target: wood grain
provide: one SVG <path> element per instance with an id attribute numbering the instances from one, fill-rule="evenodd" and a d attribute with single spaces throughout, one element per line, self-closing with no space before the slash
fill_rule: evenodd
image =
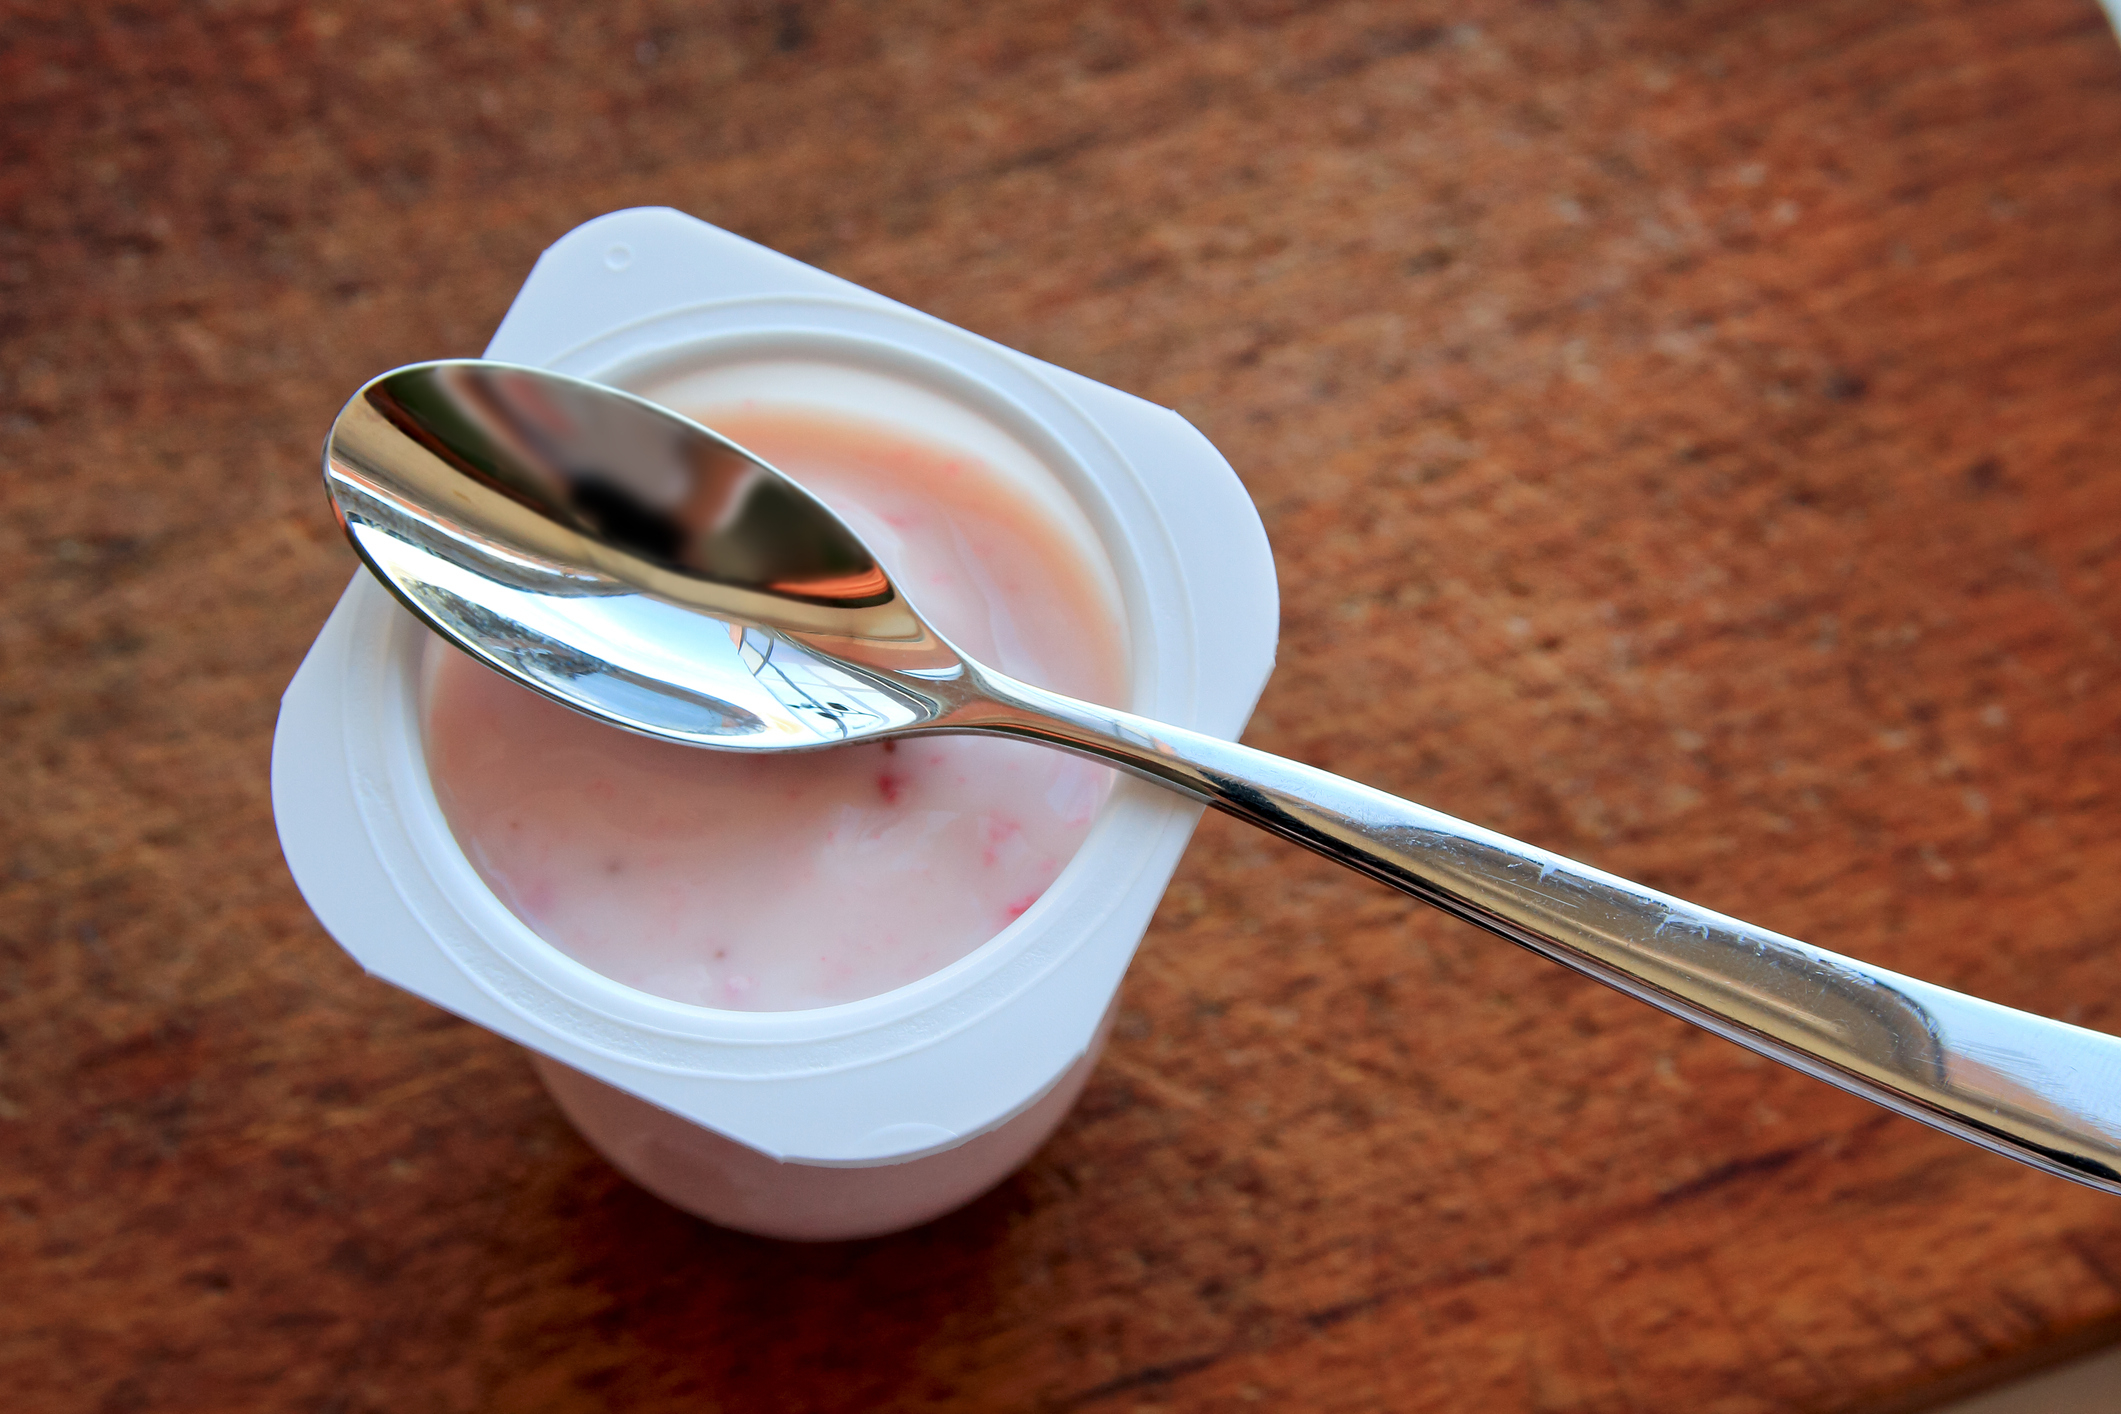
<path id="1" fill-rule="evenodd" d="M 1723 1414 L 1906 1408 L 2121 1332 L 2121 1206 L 1841 1097 L 1233 825 L 1206 824 L 1129 979 L 1118 1036 L 1076 1116 L 1028 1169 L 968 1210 L 901 1238 L 810 1249 L 743 1239 L 682 1218 L 620 1181 L 573 1138 L 509 1046 L 360 976 L 311 921 L 277 857 L 265 786 L 275 698 L 352 567 L 315 483 L 315 446 L 347 391 L 394 362 L 477 351 L 542 245 L 604 209 L 672 204 L 983 333 L 1178 408 L 1225 448 L 1261 506 L 1281 564 L 1285 647 L 1250 739 L 1884 965 L 2096 1027 L 2121 1029 L 2121 50 L 2090 0 L 1995 3 L 1002 3 L 108 4 L 16 0 L 0 23 L 0 1172 L 0 1402 L 12 1410 L 1649 1410 Z"/>

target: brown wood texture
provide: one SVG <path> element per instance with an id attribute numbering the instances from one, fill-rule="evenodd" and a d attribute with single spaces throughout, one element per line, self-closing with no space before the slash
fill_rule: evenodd
<path id="1" fill-rule="evenodd" d="M 72 4 L 14 0 L 0 32 L 0 1405 L 10 1410 L 1643 1410 L 1750 1414 L 1902 1408 L 2121 1331 L 2121 1204 L 1883 1115 L 1233 824 L 1204 826 L 1128 979 L 1118 1034 L 1079 1111 L 1028 1168 L 964 1212 L 895 1239 L 804 1249 L 717 1232 L 634 1191 L 573 1138 L 512 1047 L 360 975 L 311 921 L 277 857 L 265 773 L 277 696 L 353 566 L 316 483 L 320 434 L 358 381 L 398 361 L 478 351 L 539 249 L 579 221 L 628 204 L 671 204 L 1017 347 L 1178 408 L 1226 450 L 1259 503 L 1278 554 L 1285 608 L 1281 666 L 1248 738 L 1826 945 L 2025 1008 L 2121 1030 L 2121 49 L 2092 3 L 1122 3 Z"/>

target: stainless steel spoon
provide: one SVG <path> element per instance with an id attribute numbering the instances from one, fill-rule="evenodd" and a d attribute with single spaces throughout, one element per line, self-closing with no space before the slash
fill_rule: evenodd
<path id="1" fill-rule="evenodd" d="M 2061 1176 L 2121 1194 L 2121 1040 L 1949 991 L 1768 932 L 1308 766 L 1014 681 L 964 656 L 923 621 L 854 532 L 795 483 L 714 432 L 637 397 L 545 371 L 476 360 L 412 365 L 372 380 L 341 411 L 325 448 L 326 487 L 360 557 L 414 613 L 461 649 L 564 704 L 633 732 L 736 752 L 800 750 L 920 732 L 980 732 L 1022 738 L 1087 754 L 1210 804 L 1748 1047 L 1906 1115 Z"/>

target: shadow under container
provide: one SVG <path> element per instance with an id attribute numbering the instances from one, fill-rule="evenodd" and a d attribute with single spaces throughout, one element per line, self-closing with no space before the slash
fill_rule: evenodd
<path id="1" fill-rule="evenodd" d="M 426 770 L 420 718 L 421 666 L 431 635 L 365 571 L 355 576 L 284 696 L 273 749 L 273 801 L 284 852 L 304 896 L 328 931 L 367 970 L 528 1048 L 547 1087 L 580 1133 L 626 1175 L 674 1205 L 731 1228 L 794 1240 L 863 1237 L 922 1223 L 976 1197 L 1023 1163 L 1066 1114 L 1095 1063 L 1124 971 L 1200 815 L 1198 804 L 1122 775 L 1075 856 L 1031 909 L 967 957 L 909 985 L 857 1002 L 792 1012 L 729 1012 L 653 997 L 592 971 L 536 936 L 482 882 L 447 827 Z M 573 231 L 543 255 L 488 348 L 487 357 L 545 367 L 689 404 L 739 398 L 846 413 L 978 453 L 1063 518 L 1110 567 L 1129 639 L 1130 710 L 1216 735 L 1239 733 L 1272 666 L 1278 612 L 1272 562 L 1256 511 L 1222 456 L 1177 414 L 992 343 L 671 210 L 614 212 Z"/>

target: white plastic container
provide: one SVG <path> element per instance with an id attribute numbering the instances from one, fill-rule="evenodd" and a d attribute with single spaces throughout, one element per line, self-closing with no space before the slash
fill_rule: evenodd
<path id="1" fill-rule="evenodd" d="M 1199 807 L 1152 785 L 1122 777 L 1081 848 L 1050 889 L 1010 927 L 960 961 L 901 989 L 852 1003 L 798 1012 L 726 1012 L 653 997 L 598 974 L 538 938 L 487 890 L 449 832 L 427 776 L 417 707 L 425 630 L 364 572 L 354 578 L 284 696 L 274 747 L 273 801 L 284 852 L 300 889 L 326 928 L 367 970 L 529 1048 L 548 1087 L 582 1134 L 629 1176 L 676 1205 L 721 1224 L 770 1236 L 817 1239 L 872 1235 L 922 1222 L 973 1198 L 1018 1166 L 1061 1120 L 1094 1064 L 1119 981 L 1198 818 Z M 694 397 L 742 393 L 852 411 L 970 446 L 1042 497 L 1111 564 L 1130 637 L 1131 710 L 1223 736 L 1240 732 L 1271 667 L 1278 609 L 1271 559 L 1257 514 L 1224 459 L 1178 415 L 994 344 L 668 209 L 621 211 L 581 226 L 543 254 L 487 352 L 655 394 L 681 380 Z"/>

